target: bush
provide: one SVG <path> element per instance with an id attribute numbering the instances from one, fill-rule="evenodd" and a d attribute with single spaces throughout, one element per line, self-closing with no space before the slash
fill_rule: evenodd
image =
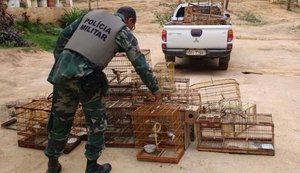
<path id="1" fill-rule="evenodd" d="M 155 22 L 160 24 L 160 26 L 164 26 L 165 24 L 165 23 L 169 22 L 175 10 L 179 4 L 184 3 L 191 3 L 194 1 L 190 0 L 180 0 L 182 1 L 178 1 L 175 3 L 167 3 L 161 2 L 159 5 L 160 9 L 161 7 L 160 11 L 155 11 L 154 14 L 156 18 L 154 21 Z"/>
<path id="2" fill-rule="evenodd" d="M 0 31 L 0 45 L 2 46 L 11 47 L 15 47 L 28 46 L 28 43 L 23 39 L 21 34 L 19 32 L 12 30 L 5 30 Z"/>
<path id="3" fill-rule="evenodd" d="M 252 23 L 259 25 L 262 25 L 266 23 L 266 22 L 262 20 L 257 17 L 252 13 L 249 11 L 245 12 L 244 12 L 242 16 L 239 18 L 242 20 Z"/>
<path id="4" fill-rule="evenodd" d="M 58 19 L 58 21 L 60 25 L 60 27 L 64 28 L 72 23 L 81 16 L 87 14 L 88 11 L 87 10 L 83 10 L 76 8 L 74 8 L 70 11 L 68 11 L 64 13 L 60 19 Z"/>
<path id="5" fill-rule="evenodd" d="M 53 24 L 40 24 L 28 22 L 17 22 L 14 27 L 16 31 L 17 30 L 23 33 L 24 38 L 29 42 L 32 47 L 35 47 L 40 48 L 47 51 L 51 51 L 54 49 L 57 38 L 61 29 L 56 28 Z"/>
<path id="6" fill-rule="evenodd" d="M 165 23 L 170 21 L 172 15 L 176 8 L 179 4 L 179 3 L 175 4 L 160 4 L 160 6 L 167 8 L 162 10 L 163 11 L 155 11 L 154 14 L 156 18 L 155 21 L 157 23 L 161 26 L 164 26 Z"/>

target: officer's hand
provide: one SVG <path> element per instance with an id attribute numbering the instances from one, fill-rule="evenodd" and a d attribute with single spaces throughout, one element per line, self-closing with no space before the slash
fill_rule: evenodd
<path id="1" fill-rule="evenodd" d="M 160 91 L 159 91 L 155 93 L 154 92 L 154 96 L 155 100 L 154 99 L 155 104 L 160 104 L 161 100 L 161 98 L 162 96 Z"/>
<path id="2" fill-rule="evenodd" d="M 152 95 L 148 95 L 148 98 L 153 102 L 158 103 L 160 101 L 161 97 L 161 93 L 158 91 Z"/>

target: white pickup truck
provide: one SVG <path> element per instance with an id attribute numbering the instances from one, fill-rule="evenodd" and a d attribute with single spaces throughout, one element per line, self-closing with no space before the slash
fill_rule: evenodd
<path id="1" fill-rule="evenodd" d="M 179 5 L 174 12 L 170 22 L 166 23 L 162 32 L 162 48 L 166 61 L 171 61 L 175 62 L 175 57 L 183 58 L 184 57 L 200 57 L 219 58 L 219 70 L 227 70 L 230 58 L 232 48 L 233 34 L 232 28 L 230 22 L 230 15 L 224 13 L 221 7 L 217 5 L 211 5 L 207 3 L 185 3 Z"/>

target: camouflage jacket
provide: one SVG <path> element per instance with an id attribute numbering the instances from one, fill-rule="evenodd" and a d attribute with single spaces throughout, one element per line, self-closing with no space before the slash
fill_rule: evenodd
<path id="1" fill-rule="evenodd" d="M 60 34 L 58 38 L 54 52 L 55 62 L 49 75 L 47 80 L 53 84 L 63 82 L 66 80 L 83 77 L 93 72 L 95 68 L 98 68 L 98 66 L 90 61 L 86 58 L 79 54 L 73 51 L 69 50 L 64 50 L 64 47 L 82 20 L 82 16 L 70 25 L 65 28 Z M 128 58 L 131 62 L 141 79 L 146 85 L 152 93 L 156 93 L 159 90 L 156 79 L 148 65 L 146 61 L 145 56 L 141 53 L 139 49 L 137 40 L 131 32 L 128 27 L 125 26 L 116 36 L 115 41 L 116 46 L 117 44 L 117 52 L 126 52 Z M 123 21 L 124 17 L 120 14 L 116 13 L 115 15 L 120 17 Z"/>

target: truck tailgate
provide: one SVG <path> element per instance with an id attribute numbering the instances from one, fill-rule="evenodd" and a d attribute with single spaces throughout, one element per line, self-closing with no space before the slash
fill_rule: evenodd
<path id="1" fill-rule="evenodd" d="M 176 25 L 165 25 L 164 29 L 167 31 L 167 47 L 170 48 L 181 48 L 214 49 L 226 49 L 227 45 L 227 33 L 228 31 L 231 27 L 231 25 Z M 192 30 L 197 31 L 201 30 L 202 34 L 200 35 L 199 33 L 193 36 L 192 35 Z"/>

